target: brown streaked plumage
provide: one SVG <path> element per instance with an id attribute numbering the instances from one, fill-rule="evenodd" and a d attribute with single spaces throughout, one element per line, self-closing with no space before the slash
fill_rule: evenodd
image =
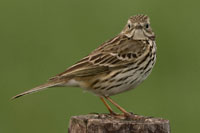
<path id="1" fill-rule="evenodd" d="M 115 105 L 119 109 L 127 116 L 131 115 L 108 97 L 134 88 L 142 82 L 150 73 L 155 63 L 156 59 L 156 51 L 155 36 L 150 26 L 149 16 L 143 15 L 137 15 L 129 18 L 127 23 L 122 32 L 112 39 L 104 43 L 88 55 L 74 65 L 70 67 L 65 71 L 59 74 L 54 77 L 50 78 L 48 82 L 42 85 L 17 95 L 12 98 L 17 98 L 24 95 L 51 87 L 62 86 L 78 86 L 99 96 L 108 109 L 111 114 L 115 114 L 103 98 L 105 98 Z"/>

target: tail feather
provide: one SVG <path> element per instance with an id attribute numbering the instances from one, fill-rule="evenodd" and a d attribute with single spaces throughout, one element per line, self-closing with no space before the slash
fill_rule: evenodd
<path id="1" fill-rule="evenodd" d="M 48 82 L 46 83 L 36 87 L 24 92 L 17 95 L 11 98 L 11 99 L 15 99 L 25 95 L 40 91 L 50 87 L 53 87 L 61 84 L 61 82 Z"/>

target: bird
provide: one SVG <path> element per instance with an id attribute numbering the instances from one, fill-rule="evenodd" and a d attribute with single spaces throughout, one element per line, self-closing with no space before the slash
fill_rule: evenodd
<path id="1" fill-rule="evenodd" d="M 12 99 L 15 99 L 25 95 L 29 94 L 43 90 L 47 88 L 58 87 L 79 87 L 87 91 L 91 92 L 100 98 L 100 99 L 105 105 L 111 115 L 117 115 L 106 101 L 107 100 L 115 106 L 121 111 L 123 116 L 131 116 L 132 114 L 127 111 L 109 97 L 117 94 L 136 88 L 143 81 L 148 77 L 152 70 L 155 64 L 156 60 L 156 51 L 155 34 L 152 29 L 150 25 L 150 18 L 146 15 L 142 14 L 138 14 L 129 18 L 126 24 L 120 33 L 113 38 L 105 42 L 98 47 L 85 57 L 80 60 L 70 67 L 63 72 L 51 78 L 45 83 L 29 90 L 12 97 Z"/>

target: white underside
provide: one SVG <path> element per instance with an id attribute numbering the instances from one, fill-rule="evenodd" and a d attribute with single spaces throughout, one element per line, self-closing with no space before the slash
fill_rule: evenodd
<path id="1" fill-rule="evenodd" d="M 78 87 L 79 85 L 79 84 L 76 80 L 73 79 L 69 80 L 66 84 L 62 85 L 65 86 Z"/>

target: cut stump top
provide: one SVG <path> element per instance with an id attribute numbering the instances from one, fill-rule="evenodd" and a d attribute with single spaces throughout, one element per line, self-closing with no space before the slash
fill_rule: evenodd
<path id="1" fill-rule="evenodd" d="M 170 131 L 169 120 L 167 120 L 160 118 L 145 117 L 145 116 L 134 115 L 134 119 L 127 119 L 123 117 L 119 118 L 117 118 L 108 114 L 89 114 L 87 115 L 73 116 L 71 117 L 68 132 L 71 133 L 170 133 Z"/>

